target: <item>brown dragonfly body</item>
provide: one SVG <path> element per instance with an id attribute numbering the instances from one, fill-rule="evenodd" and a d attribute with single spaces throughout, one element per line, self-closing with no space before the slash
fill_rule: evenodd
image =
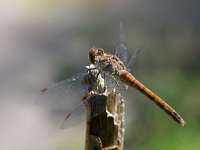
<path id="1" fill-rule="evenodd" d="M 185 124 L 185 122 L 179 114 L 163 100 L 153 92 L 140 82 L 127 70 L 125 65 L 124 64 L 117 56 L 105 53 L 103 49 L 101 48 L 91 48 L 91 49 L 89 52 L 89 58 L 91 62 L 91 63 L 95 64 L 103 71 L 107 72 L 113 76 L 116 79 L 121 81 L 127 85 L 136 89 L 145 95 L 149 98 L 156 104 L 161 108 L 175 120 L 181 125 L 184 126 Z"/>

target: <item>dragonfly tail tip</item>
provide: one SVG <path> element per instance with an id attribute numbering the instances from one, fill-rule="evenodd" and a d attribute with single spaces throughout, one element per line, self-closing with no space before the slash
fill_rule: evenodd
<path id="1" fill-rule="evenodd" d="M 180 125 L 184 127 L 186 123 L 182 118 L 179 123 L 180 123 Z"/>

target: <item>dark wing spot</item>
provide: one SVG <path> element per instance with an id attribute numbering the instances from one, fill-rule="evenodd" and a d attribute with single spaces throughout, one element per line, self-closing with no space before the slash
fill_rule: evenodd
<path id="1" fill-rule="evenodd" d="M 46 88 L 44 88 L 40 90 L 40 93 L 43 94 L 47 92 L 49 90 Z"/>

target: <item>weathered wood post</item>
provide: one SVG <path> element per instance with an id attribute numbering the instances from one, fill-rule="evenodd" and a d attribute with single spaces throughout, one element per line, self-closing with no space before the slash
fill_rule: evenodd
<path id="1" fill-rule="evenodd" d="M 97 99 L 87 107 L 89 107 L 87 113 L 86 136 L 86 142 L 85 149 L 88 150 L 123 150 L 124 136 L 124 102 L 121 96 L 116 93 L 115 91 L 111 91 L 111 92 L 101 94 L 97 94 L 93 97 L 91 97 Z M 94 117 L 92 115 L 96 114 Z M 100 106 L 102 107 L 97 107 Z"/>

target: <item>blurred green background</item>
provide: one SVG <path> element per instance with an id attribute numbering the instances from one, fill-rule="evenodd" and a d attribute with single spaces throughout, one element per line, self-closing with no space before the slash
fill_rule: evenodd
<path id="1" fill-rule="evenodd" d="M 133 75 L 164 99 L 180 113 L 187 123 L 185 127 L 181 127 L 156 106 L 140 93 L 131 89 L 123 95 L 126 102 L 126 118 L 125 149 L 129 150 L 133 149 L 138 150 L 198 150 L 200 147 L 200 136 L 199 132 L 200 120 L 200 103 L 199 99 L 200 81 L 200 40 L 200 19 L 199 21 L 200 12 L 199 8 L 200 2 L 195 0 L 170 0 L 166 1 L 162 0 L 90 0 L 86 1 L 78 0 L 14 0 L 0 1 L 0 4 L 0 111 L 0 148 L 6 150 L 47 150 L 53 150 L 84 149 L 85 123 L 66 130 L 59 130 L 60 119 L 58 122 L 55 112 L 50 112 L 42 108 L 35 106 L 34 101 L 39 89 L 56 81 L 68 78 L 84 69 L 84 66 L 89 64 L 87 53 L 92 46 L 105 48 L 109 53 L 114 53 L 117 43 L 119 22 L 123 22 L 129 56 L 133 54 L 134 50 L 142 45 L 143 48 L 132 71 Z"/>

